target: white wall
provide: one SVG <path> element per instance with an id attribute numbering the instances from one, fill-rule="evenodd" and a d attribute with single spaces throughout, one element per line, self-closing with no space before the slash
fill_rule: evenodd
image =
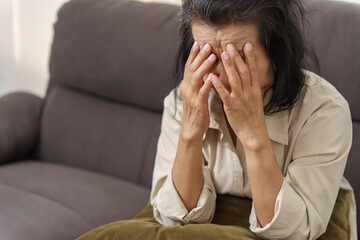
<path id="1" fill-rule="evenodd" d="M 14 45 L 13 32 L 12 5 L 11 0 L 0 0 L 0 30 L 2 34 L 0 38 L 0 95 L 4 94 L 4 92 L 15 89 L 16 85 L 15 80 L 16 79 L 15 74 L 15 66 Z"/>
<path id="2" fill-rule="evenodd" d="M 58 10 L 62 4 L 69 0 L 0 0 L 0 31 L 2 35 L 0 38 L 0 96 L 13 91 L 18 90 L 28 91 L 42 97 L 45 95 L 47 84 L 49 77 L 49 57 L 53 34 L 53 25 L 56 20 L 56 15 Z M 182 0 L 140 0 L 146 2 L 152 1 L 161 2 L 165 2 L 180 5 Z M 347 1 L 360 3 L 360 0 L 342 0 Z"/>
<path id="3" fill-rule="evenodd" d="M 50 50 L 53 34 L 53 24 L 56 19 L 56 14 L 59 7 L 68 0 L 16 0 L 18 3 L 18 35 L 19 61 L 17 67 L 17 89 L 29 90 L 41 96 L 44 96 L 49 76 L 49 58 Z"/>
<path id="4" fill-rule="evenodd" d="M 53 35 L 53 24 L 56 19 L 56 13 L 60 6 L 69 0 L 0 0 L 0 31 L 3 33 L 0 39 L 0 96 L 16 90 L 24 90 L 43 97 L 45 94 L 47 83 L 49 78 L 48 65 L 51 42 Z"/>

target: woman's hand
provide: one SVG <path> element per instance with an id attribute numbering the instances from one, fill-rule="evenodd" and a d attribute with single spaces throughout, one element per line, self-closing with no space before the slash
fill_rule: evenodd
<path id="1" fill-rule="evenodd" d="M 256 68 L 255 55 L 251 44 L 247 43 L 244 48 L 246 65 L 233 44 L 227 44 L 227 51 L 223 52 L 221 56 L 227 74 L 229 79 L 229 83 L 231 87 L 231 93 L 225 88 L 217 76 L 213 75 L 211 79 L 214 86 L 223 102 L 224 110 L 229 123 L 237 136 L 245 147 L 255 149 L 259 147 L 269 139 L 267 131 L 263 107 L 261 88 L 259 84 L 258 73 Z"/>
<path id="2" fill-rule="evenodd" d="M 183 120 L 181 130 L 182 137 L 189 139 L 202 139 L 203 135 L 207 130 L 210 124 L 208 104 L 208 95 L 213 83 L 210 80 L 211 74 L 207 79 L 203 85 L 203 77 L 209 70 L 215 61 L 216 57 L 213 53 L 209 56 L 211 52 L 211 46 L 207 43 L 201 51 L 197 42 L 195 42 L 191 50 L 184 69 L 184 78 L 180 85 L 180 92 L 182 100 L 183 110 Z"/>

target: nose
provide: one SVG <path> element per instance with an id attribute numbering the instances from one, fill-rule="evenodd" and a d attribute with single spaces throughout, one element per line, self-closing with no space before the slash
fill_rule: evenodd
<path id="1" fill-rule="evenodd" d="M 224 83 L 226 83 L 228 82 L 228 78 L 223 64 L 221 60 L 219 59 L 216 60 L 216 61 L 209 70 L 207 74 L 204 76 L 207 77 L 208 75 L 208 74 L 212 73 L 220 78 L 218 79 Z M 206 79 L 205 77 L 204 81 Z"/>
<path id="2" fill-rule="evenodd" d="M 209 70 L 207 75 L 206 76 L 211 73 L 212 73 L 219 77 L 220 79 L 221 80 L 227 78 L 224 66 L 220 59 L 216 59 L 216 61 Z"/>

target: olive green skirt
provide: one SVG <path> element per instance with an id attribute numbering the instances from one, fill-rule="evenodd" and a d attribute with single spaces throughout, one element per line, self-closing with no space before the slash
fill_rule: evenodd
<path id="1" fill-rule="evenodd" d="M 134 239 L 145 240 L 177 240 L 181 239 L 214 240 L 222 239 L 233 240 L 244 240 L 261 239 L 249 230 L 249 217 L 252 205 L 252 200 L 248 198 L 235 196 L 227 194 L 218 194 L 216 201 L 216 209 L 212 223 L 204 224 L 188 224 L 184 226 L 163 226 L 154 219 L 153 213 L 153 209 L 149 201 L 145 208 L 131 220 L 125 220 L 109 223 L 94 229 L 84 234 L 75 240 L 130 240 Z M 350 239 L 349 210 L 350 206 L 350 193 L 340 189 L 338 196 L 331 218 L 326 231 L 319 239 L 323 240 L 332 239 L 340 239 L 345 240 Z"/>

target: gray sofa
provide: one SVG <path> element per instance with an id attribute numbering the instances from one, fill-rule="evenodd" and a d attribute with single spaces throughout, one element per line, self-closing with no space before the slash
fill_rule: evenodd
<path id="1" fill-rule="evenodd" d="M 55 34 L 52 44 L 50 62 L 50 78 L 45 98 L 40 98 L 26 91 L 12 92 L 0 97 L 0 240 L 71 240 L 91 229 L 110 222 L 132 218 L 144 208 L 150 197 L 152 172 L 160 128 L 164 97 L 173 89 L 172 65 L 179 40 L 176 17 L 179 6 L 123 0 L 74 0 L 64 4 L 58 13 L 58 19 L 54 26 Z M 308 9 L 320 9 L 310 14 L 310 22 L 313 28 L 309 33 L 320 59 L 322 76 L 335 85 L 348 101 L 352 112 L 354 132 L 353 145 L 348 161 L 345 175 L 354 188 L 359 205 L 360 177 L 358 173 L 360 168 L 360 27 L 360 5 L 328 1 L 307 1 Z"/>

